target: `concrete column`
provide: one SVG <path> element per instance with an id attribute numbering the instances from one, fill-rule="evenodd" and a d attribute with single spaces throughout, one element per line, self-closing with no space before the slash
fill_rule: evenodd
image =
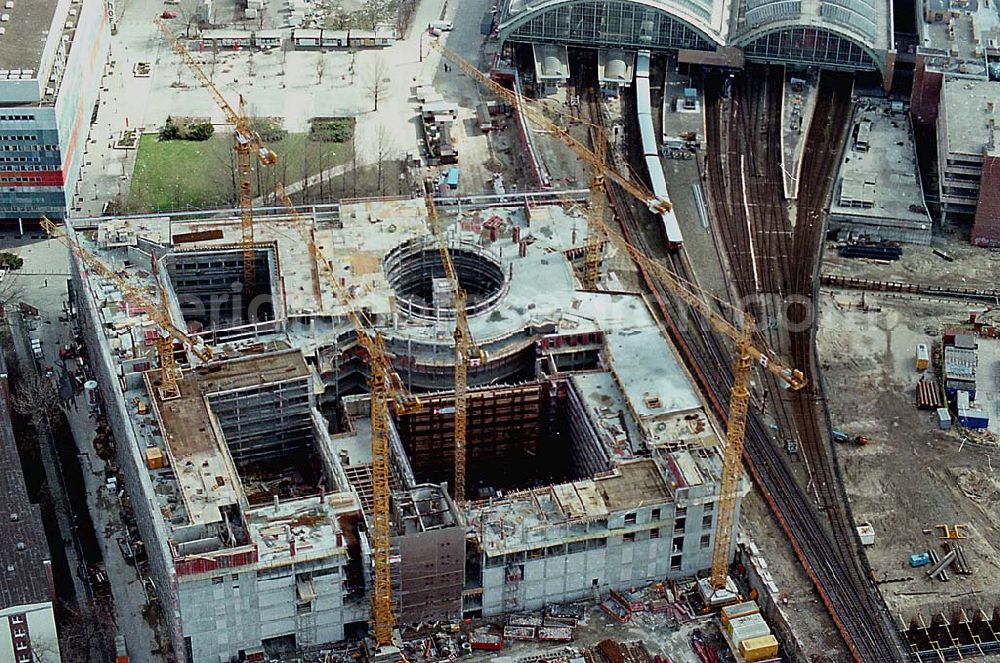
<path id="1" fill-rule="evenodd" d="M 20 216 L 18 219 L 19 229 L 19 236 L 23 236 L 24 233 L 23 228 L 23 220 Z"/>

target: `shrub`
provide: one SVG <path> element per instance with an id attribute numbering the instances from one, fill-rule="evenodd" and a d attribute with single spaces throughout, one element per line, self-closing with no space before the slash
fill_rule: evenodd
<path id="1" fill-rule="evenodd" d="M 284 140 L 287 136 L 287 132 L 283 127 L 280 119 L 276 118 L 262 117 L 250 118 L 250 126 L 260 137 L 264 143 L 275 143 Z"/>
<path id="2" fill-rule="evenodd" d="M 190 118 L 182 118 L 178 120 L 168 116 L 164 125 L 160 132 L 160 140 L 178 140 L 201 141 L 208 140 L 214 133 L 214 127 L 208 120 L 194 120 Z"/>
<path id="3" fill-rule="evenodd" d="M 166 141 L 178 139 L 180 138 L 180 129 L 174 121 L 172 117 L 168 116 L 164 125 L 160 132 L 160 139 Z"/>
<path id="4" fill-rule="evenodd" d="M 310 123 L 309 139 L 313 141 L 342 143 L 351 140 L 353 136 L 354 126 L 354 118 L 313 118 Z"/>
<path id="5" fill-rule="evenodd" d="M 4 269 L 15 270 L 20 269 L 23 265 L 23 259 L 15 254 L 7 252 L 2 252 L 0 255 L 0 269 Z"/>
<path id="6" fill-rule="evenodd" d="M 185 139 L 193 141 L 205 141 L 212 137 L 214 133 L 214 128 L 212 124 L 208 122 L 198 123 L 190 125 L 187 129 Z"/>

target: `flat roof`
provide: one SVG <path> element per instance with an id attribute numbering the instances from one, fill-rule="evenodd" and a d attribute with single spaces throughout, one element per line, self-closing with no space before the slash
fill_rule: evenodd
<path id="1" fill-rule="evenodd" d="M 863 218 L 878 222 L 893 220 L 907 223 L 930 232 L 931 222 L 923 204 L 923 193 L 918 175 L 913 134 L 908 114 L 904 112 L 890 113 L 891 103 L 865 100 L 854 116 L 849 142 L 841 162 L 836 191 L 831 204 L 831 214 Z"/>
<path id="2" fill-rule="evenodd" d="M 308 376 L 309 370 L 300 351 L 295 350 L 227 361 L 187 372 L 179 382 L 181 396 L 164 402 L 157 393 L 153 395 L 157 413 L 171 467 L 175 473 L 191 524 L 202 524 L 221 521 L 219 507 L 238 503 L 241 492 L 239 479 L 217 421 L 211 412 L 207 398 L 212 394 L 285 381 Z M 151 385 L 158 383 L 159 371 L 155 369 L 147 372 Z"/>
<path id="3" fill-rule="evenodd" d="M 947 129 L 945 139 L 948 152 L 984 156 L 992 131 L 990 120 L 1000 118 L 1000 84 L 990 81 L 945 78 L 941 93 Z M 990 112 L 989 107 L 990 103 L 994 109 Z"/>
<path id="4" fill-rule="evenodd" d="M 0 35 L 0 70 L 31 70 L 37 75 L 45 45 L 48 37 L 47 33 L 52 27 L 59 0 L 15 0 L 13 9 L 0 9 L 3 14 L 9 15 L 9 20 L 4 22 L 5 34 Z"/>
<path id="5" fill-rule="evenodd" d="M 490 555 L 541 547 L 550 542 L 564 542 L 569 538 L 587 538 L 589 521 L 604 521 L 612 512 L 628 511 L 644 505 L 668 504 L 673 498 L 665 479 L 665 469 L 657 460 L 641 459 L 619 465 L 611 473 L 592 479 L 586 479 L 509 494 L 504 498 L 474 503 L 467 509 L 467 521 L 479 534 L 485 552 Z M 606 523 L 601 523 L 591 536 L 607 535 Z"/>

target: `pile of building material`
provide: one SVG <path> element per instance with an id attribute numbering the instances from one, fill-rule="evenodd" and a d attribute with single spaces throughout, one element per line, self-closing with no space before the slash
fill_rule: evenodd
<path id="1" fill-rule="evenodd" d="M 724 607 L 721 613 L 721 619 L 723 627 L 723 637 L 737 661 L 754 662 L 776 660 L 778 653 L 778 642 L 760 613 L 759 607 L 754 600 Z"/>

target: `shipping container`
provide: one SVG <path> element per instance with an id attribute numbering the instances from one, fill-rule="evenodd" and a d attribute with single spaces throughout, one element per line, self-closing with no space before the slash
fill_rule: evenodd
<path id="1" fill-rule="evenodd" d="M 930 563 L 930 556 L 928 552 L 924 552 L 920 553 L 917 553 L 910 556 L 909 563 L 911 567 L 916 568 L 926 565 Z"/>
<path id="2" fill-rule="evenodd" d="M 928 345 L 921 343 L 916 345 L 916 371 L 924 371 L 929 368 L 930 360 L 930 355 Z"/>
<path id="3" fill-rule="evenodd" d="M 161 449 L 157 447 L 148 447 L 146 450 L 146 458 L 147 468 L 151 470 L 164 467 L 164 455 Z"/>
<path id="4" fill-rule="evenodd" d="M 989 424 L 989 416 L 985 411 L 977 409 L 960 409 L 958 412 L 958 424 L 963 427 L 971 429 L 986 429 Z"/>
<path id="5" fill-rule="evenodd" d="M 740 643 L 740 653 L 748 663 L 760 661 L 777 656 L 778 652 L 778 642 L 775 636 L 769 634 L 759 637 L 748 639 Z"/>
<path id="6" fill-rule="evenodd" d="M 734 645 L 738 646 L 744 639 L 770 634 L 770 628 L 764 620 L 760 613 L 732 619 L 727 627 L 727 631 Z"/>
<path id="7" fill-rule="evenodd" d="M 759 607 L 755 601 L 749 601 L 722 607 L 721 613 L 721 621 L 724 626 L 728 627 L 730 621 L 737 618 L 759 613 Z"/>

